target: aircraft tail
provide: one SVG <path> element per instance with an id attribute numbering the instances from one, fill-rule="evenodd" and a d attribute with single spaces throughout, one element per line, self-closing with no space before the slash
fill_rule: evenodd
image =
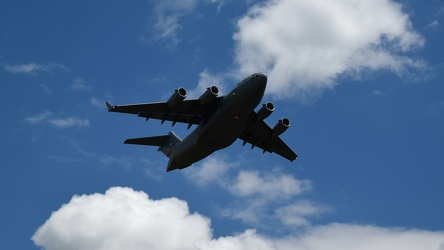
<path id="1" fill-rule="evenodd" d="M 144 145 L 153 146 L 159 146 L 158 151 L 160 151 L 166 155 L 169 158 L 174 149 L 182 140 L 172 131 L 166 135 L 149 137 L 137 138 L 128 139 L 123 143 L 128 144 Z"/>

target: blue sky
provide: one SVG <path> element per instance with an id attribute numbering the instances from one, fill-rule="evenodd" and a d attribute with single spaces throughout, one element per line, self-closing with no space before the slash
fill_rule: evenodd
<path id="1" fill-rule="evenodd" d="M 0 92 L 2 116 L 0 194 L 2 198 L 0 232 L 0 249 L 376 249 L 444 249 L 444 186 L 443 177 L 444 121 L 443 48 L 444 2 L 432 0 L 426 2 L 414 0 L 393 1 L 299 0 L 232 1 L 228 0 L 144 1 L 4 1 L 0 3 Z M 268 74 L 268 85 L 263 101 L 272 100 L 277 109 L 266 121 L 271 126 L 284 115 L 293 123 L 281 137 L 300 157 L 292 163 L 279 157 L 246 147 L 239 141 L 182 171 L 165 172 L 167 159 L 154 148 L 122 144 L 126 138 L 160 135 L 173 130 L 183 139 L 187 134 L 186 125 L 170 125 L 129 115 L 108 113 L 104 101 L 119 104 L 162 101 L 169 97 L 175 88 L 186 87 L 190 97 L 198 97 L 206 87 L 216 84 L 225 94 L 240 80 L 255 72 Z"/>

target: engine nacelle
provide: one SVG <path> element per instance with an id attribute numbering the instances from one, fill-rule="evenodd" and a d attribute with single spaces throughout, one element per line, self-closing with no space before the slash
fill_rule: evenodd
<path id="1" fill-rule="evenodd" d="M 169 98 L 167 102 L 169 107 L 175 106 L 177 104 L 182 101 L 183 101 L 186 96 L 187 92 L 184 88 L 181 87 L 174 91 L 174 92 L 170 98 Z"/>
<path id="2" fill-rule="evenodd" d="M 207 104 L 215 100 L 219 92 L 219 90 L 217 86 L 213 85 L 208 88 L 207 89 L 199 98 L 199 102 L 202 106 L 203 105 Z"/>
<path id="3" fill-rule="evenodd" d="M 271 102 L 266 102 L 257 113 L 257 116 L 258 114 L 257 120 L 263 120 L 270 116 L 273 111 L 274 111 L 275 107 L 273 103 Z"/>
<path id="4" fill-rule="evenodd" d="M 278 123 L 274 126 L 272 130 L 273 132 L 273 136 L 278 136 L 280 135 L 287 130 L 290 125 L 290 120 L 288 118 L 284 117 L 282 119 L 278 121 Z"/>

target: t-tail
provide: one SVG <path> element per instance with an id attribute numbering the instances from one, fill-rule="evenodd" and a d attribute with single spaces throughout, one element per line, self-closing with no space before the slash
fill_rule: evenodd
<path id="1" fill-rule="evenodd" d="M 128 139 L 123 143 L 128 144 L 144 145 L 151 146 L 159 146 L 158 151 L 160 151 L 166 155 L 169 159 L 174 150 L 180 143 L 182 140 L 172 131 L 166 135 L 149 137 L 137 138 Z"/>

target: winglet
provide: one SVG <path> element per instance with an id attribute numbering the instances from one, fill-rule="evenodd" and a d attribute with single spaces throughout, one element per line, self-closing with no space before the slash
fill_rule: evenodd
<path id="1" fill-rule="evenodd" d="M 111 112 L 114 107 L 107 102 L 106 101 L 106 105 L 109 112 Z"/>

